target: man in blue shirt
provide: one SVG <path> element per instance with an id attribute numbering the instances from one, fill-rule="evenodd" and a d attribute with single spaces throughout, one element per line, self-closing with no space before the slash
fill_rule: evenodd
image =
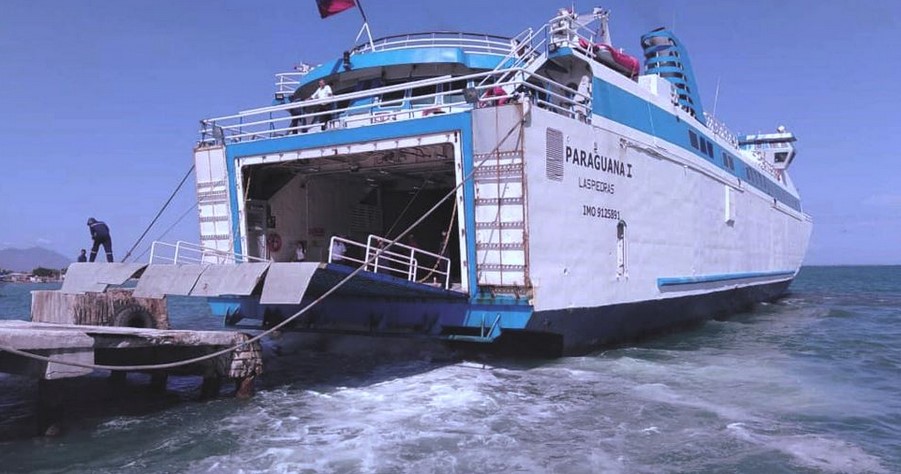
<path id="1" fill-rule="evenodd" d="M 87 224 L 89 226 L 93 244 L 89 260 L 89 262 L 94 262 L 99 248 L 102 244 L 106 255 L 107 261 L 111 263 L 115 260 L 113 260 L 111 238 L 108 226 L 104 222 L 96 220 L 93 217 L 88 219 Z"/>

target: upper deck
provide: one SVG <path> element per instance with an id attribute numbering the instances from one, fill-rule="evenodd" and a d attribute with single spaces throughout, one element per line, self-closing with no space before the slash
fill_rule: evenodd
<path id="1" fill-rule="evenodd" d="M 293 135 L 325 133 L 470 111 L 476 108 L 516 101 L 583 122 L 592 123 L 596 114 L 615 120 L 627 112 L 610 109 L 610 102 L 604 95 L 612 89 L 597 87 L 600 79 L 617 85 L 625 94 L 661 108 L 662 119 L 675 121 L 680 129 L 687 126 L 717 140 L 688 141 L 692 131 L 662 137 L 706 159 L 723 160 L 718 166 L 728 173 L 752 181 L 800 209 L 798 200 L 774 188 L 791 188 L 779 166 L 772 160 L 741 145 L 737 137 L 723 123 L 706 113 L 692 115 L 676 93 L 677 85 L 668 85 L 665 74 L 638 76 L 609 53 L 615 50 L 606 43 L 606 11 L 595 11 L 588 20 L 564 10 L 537 30 L 527 29 L 513 37 L 469 33 L 435 32 L 391 36 L 358 45 L 331 62 L 276 76 L 275 104 L 202 121 L 200 147 L 277 139 Z M 330 84 L 335 95 L 324 99 L 310 99 L 320 79 Z M 581 74 L 573 71 L 577 67 L 592 73 L 595 82 L 587 87 L 577 86 Z M 598 21 L 602 28 L 589 28 L 590 21 Z M 737 165 L 739 159 L 748 165 Z"/>
<path id="2" fill-rule="evenodd" d="M 325 64 L 314 67 L 306 64 L 299 65 L 295 71 L 276 74 L 276 100 L 288 98 L 307 85 L 311 86 L 321 79 L 336 75 L 336 71 L 346 71 L 399 64 L 457 62 L 476 68 L 494 69 L 500 61 L 508 56 L 513 42 L 519 42 L 532 34 L 531 28 L 514 37 L 509 37 L 486 34 L 459 32 L 437 32 L 415 33 L 389 36 L 362 43 L 349 50 L 341 58 Z"/>
<path id="3" fill-rule="evenodd" d="M 606 12 L 598 10 L 583 20 L 568 10 L 561 10 L 559 14 L 537 30 L 527 29 L 514 37 L 458 32 L 436 32 L 389 36 L 358 45 L 333 61 L 314 67 L 303 65 L 296 71 L 276 75 L 275 105 L 203 120 L 200 145 L 225 144 L 278 138 L 291 134 L 358 127 L 400 120 L 466 111 L 478 107 L 526 97 L 533 105 L 588 122 L 592 99 L 590 89 L 580 89 L 574 82 L 555 80 L 538 70 L 550 59 L 560 63 L 563 55 L 575 54 L 584 59 L 593 59 L 634 80 L 637 70 L 626 70 L 607 53 L 607 49 L 623 55 L 605 43 L 604 30 L 590 28 L 592 22 L 603 18 L 606 29 Z M 326 99 L 310 100 L 319 80 L 325 80 L 332 88 L 334 96 Z M 598 44 L 608 48 L 600 52 Z"/>

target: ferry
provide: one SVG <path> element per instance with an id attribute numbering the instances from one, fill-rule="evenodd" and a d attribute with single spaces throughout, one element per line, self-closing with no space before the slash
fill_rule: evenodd
<path id="1" fill-rule="evenodd" d="M 194 151 L 201 242 L 154 243 L 153 257 L 135 291 L 171 293 L 183 281 L 184 294 L 207 297 L 213 310 L 232 325 L 279 326 L 305 332 L 427 338 L 555 356 L 577 354 L 741 311 L 783 295 L 799 271 L 813 226 L 788 172 L 796 157 L 795 136 L 781 125 L 772 132 L 738 136 L 704 110 L 687 50 L 672 31 L 658 28 L 640 37 L 644 63 L 611 43 L 606 9 L 580 14 L 564 8 L 545 24 L 512 37 L 456 32 L 419 33 L 368 39 L 326 63 L 277 75 L 272 104 L 201 121 L 201 137 Z"/>

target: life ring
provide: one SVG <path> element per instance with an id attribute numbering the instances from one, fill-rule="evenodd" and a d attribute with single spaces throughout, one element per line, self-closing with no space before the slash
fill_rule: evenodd
<path id="1" fill-rule="evenodd" d="M 282 245 L 282 239 L 278 233 L 270 233 L 267 237 L 267 246 L 271 252 L 277 252 L 281 249 Z"/>
<path id="2" fill-rule="evenodd" d="M 146 308 L 139 304 L 130 304 L 121 308 L 113 317 L 110 324 L 115 327 L 147 328 L 156 329 L 156 322 L 151 313 Z"/>

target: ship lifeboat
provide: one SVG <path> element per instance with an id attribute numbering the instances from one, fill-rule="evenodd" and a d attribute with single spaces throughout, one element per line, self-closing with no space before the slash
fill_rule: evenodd
<path id="1" fill-rule="evenodd" d="M 636 79 L 640 71 L 640 64 L 638 59 L 623 52 L 618 50 L 610 45 L 602 43 L 591 45 L 584 39 L 580 37 L 579 42 L 580 47 L 587 52 L 590 49 L 592 57 L 598 61 L 628 77 Z"/>

